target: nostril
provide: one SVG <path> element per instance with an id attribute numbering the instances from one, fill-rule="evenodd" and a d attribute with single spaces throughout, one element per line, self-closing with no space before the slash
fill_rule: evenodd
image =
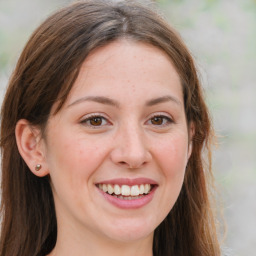
<path id="1" fill-rule="evenodd" d="M 125 166 L 130 169 L 136 169 L 137 168 L 136 165 L 134 165 L 130 164 L 125 161 L 120 161 L 119 164 L 123 166 Z"/>

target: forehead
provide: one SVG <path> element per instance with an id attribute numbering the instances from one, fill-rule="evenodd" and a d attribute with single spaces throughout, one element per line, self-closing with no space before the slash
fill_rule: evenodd
<path id="1" fill-rule="evenodd" d="M 69 102 L 84 94 L 88 95 L 93 94 L 108 96 L 114 96 L 121 97 L 120 92 L 125 97 L 131 94 L 137 95 L 135 94 L 151 97 L 155 94 L 160 97 L 171 91 L 180 98 L 183 98 L 181 85 L 179 76 L 174 67 L 170 58 L 165 52 L 154 46 L 145 43 L 122 39 L 96 49 L 92 51 L 82 64 L 78 77 L 75 82 L 67 100 Z"/>
<path id="2" fill-rule="evenodd" d="M 127 62 L 132 63 L 132 62 L 140 64 L 142 68 L 146 66 L 148 67 L 161 64 L 168 63 L 169 67 L 172 66 L 170 72 L 175 70 L 175 68 L 170 57 L 161 49 L 148 43 L 138 41 L 134 41 L 131 39 L 119 39 L 104 46 L 95 49 L 88 55 L 83 64 L 81 68 L 82 70 L 88 68 L 97 67 L 106 68 L 110 66 L 105 66 L 106 63 L 111 62 L 114 64 L 120 64 L 114 68 L 120 69 L 123 68 L 127 68 L 126 64 Z M 174 72 L 176 76 L 178 73 Z"/>

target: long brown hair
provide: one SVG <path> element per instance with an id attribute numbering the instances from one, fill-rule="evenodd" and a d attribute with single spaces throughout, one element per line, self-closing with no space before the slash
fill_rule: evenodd
<path id="1" fill-rule="evenodd" d="M 193 138 L 193 151 L 187 166 L 184 183 L 177 202 L 166 218 L 155 231 L 154 236 L 153 252 L 155 256 L 175 255 L 179 256 L 219 256 L 220 252 L 215 225 L 215 219 L 209 197 L 212 178 L 210 164 L 204 165 L 202 156 L 203 150 L 209 150 L 212 136 L 212 130 L 207 108 L 204 101 L 194 62 L 189 52 L 179 36 L 156 11 L 149 6 L 142 5 L 131 0 L 121 1 L 91 0 L 76 3 L 62 9 L 51 16 L 33 33 L 21 55 L 9 83 L 2 107 L 1 134 L 2 162 L 2 198 L 1 207 L 2 219 L 0 249 L 0 256 L 46 255 L 55 247 L 57 233 L 57 226 L 53 198 L 48 177 L 40 178 L 32 174 L 19 153 L 15 138 L 15 127 L 18 120 L 26 119 L 33 125 L 41 127 L 42 133 L 47 122 L 53 104 L 58 102 L 57 112 L 60 110 L 72 87 L 83 61 L 92 50 L 121 38 L 127 38 L 156 46 L 168 54 L 181 78 L 183 90 L 185 109 L 188 124 L 193 121 L 195 128 L 195 134 Z"/>

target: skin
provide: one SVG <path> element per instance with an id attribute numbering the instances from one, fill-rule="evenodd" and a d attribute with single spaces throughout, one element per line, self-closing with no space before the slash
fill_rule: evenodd
<path id="1" fill-rule="evenodd" d="M 178 197 L 184 178 L 185 170 L 192 148 L 189 139 L 193 133 L 193 126 L 187 126 L 184 108 L 182 89 L 179 77 L 169 57 L 161 50 L 151 45 L 129 41 L 121 40 L 109 44 L 92 52 L 83 64 L 78 77 L 62 109 L 55 115 L 51 115 L 48 121 L 44 138 L 39 140 L 40 131 L 31 128 L 26 120 L 19 120 L 16 130 L 17 142 L 21 154 L 32 171 L 39 176 L 49 175 L 55 202 L 58 226 L 58 234 L 56 246 L 51 254 L 59 256 L 74 255 L 78 256 L 87 255 L 152 255 L 153 232 L 172 208 Z M 155 181 L 157 185 L 153 198 L 148 204 L 137 209 L 122 209 L 115 206 L 106 200 L 95 184 L 108 180 L 117 178 L 149 178 Z M 34 166 L 41 162 L 42 168 L 36 172 Z M 98 116 L 96 124 L 92 119 L 92 115 Z M 109 100 L 103 99 L 98 97 L 104 97 Z M 152 119 L 158 115 L 158 119 Z"/>

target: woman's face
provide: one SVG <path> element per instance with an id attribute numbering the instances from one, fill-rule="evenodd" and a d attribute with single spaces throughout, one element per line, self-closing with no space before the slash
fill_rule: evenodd
<path id="1" fill-rule="evenodd" d="M 172 208 L 179 194 L 183 182 L 186 165 L 190 155 L 189 136 L 184 110 L 182 89 L 179 77 L 167 55 L 157 48 L 146 44 L 121 40 L 109 44 L 92 52 L 83 64 L 78 77 L 63 108 L 55 115 L 50 116 L 46 129 L 46 137 L 44 141 L 45 166 L 48 168 L 55 202 L 59 235 L 66 232 L 71 236 L 86 236 L 121 241 L 133 241 L 146 238 L 152 239 L 154 230 L 162 221 Z"/>

